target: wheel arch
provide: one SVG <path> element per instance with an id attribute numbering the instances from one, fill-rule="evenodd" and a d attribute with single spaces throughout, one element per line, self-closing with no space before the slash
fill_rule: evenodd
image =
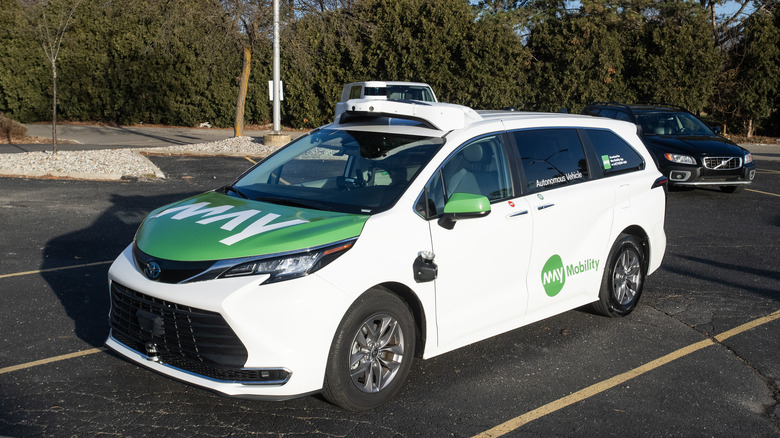
<path id="1" fill-rule="evenodd" d="M 643 254 L 643 267 L 646 273 L 649 265 L 651 250 L 649 240 L 650 240 L 648 235 L 642 227 L 638 225 L 631 225 L 623 230 L 616 239 L 616 241 L 619 240 L 622 235 L 628 235 L 632 236 L 636 238 L 640 241 Z"/>
<path id="2" fill-rule="evenodd" d="M 376 286 L 386 289 L 400 298 L 409 306 L 415 324 L 417 343 L 416 342 L 415 357 L 421 357 L 425 349 L 426 340 L 427 321 L 424 309 L 422 304 L 415 292 L 410 288 L 402 283 L 394 282 L 385 282 Z"/>

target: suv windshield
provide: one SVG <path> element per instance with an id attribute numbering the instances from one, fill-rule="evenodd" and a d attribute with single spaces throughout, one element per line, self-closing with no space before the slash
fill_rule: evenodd
<path id="1" fill-rule="evenodd" d="M 643 134 L 648 135 L 694 136 L 709 135 L 715 135 L 711 129 L 699 119 L 690 113 L 682 112 L 636 112 L 635 116 L 638 125 L 641 127 Z"/>
<path id="2" fill-rule="evenodd" d="M 441 138 L 379 132 L 353 131 L 324 129 L 302 137 L 262 162 L 225 191 L 229 194 L 256 200 L 323 210 L 363 214 L 371 214 L 386 210 L 394 204 L 421 168 L 425 165 L 445 141 Z"/>

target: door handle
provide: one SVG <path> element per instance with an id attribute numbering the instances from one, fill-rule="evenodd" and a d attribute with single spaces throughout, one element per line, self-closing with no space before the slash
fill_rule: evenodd
<path id="1" fill-rule="evenodd" d="M 541 210 L 546 209 L 555 205 L 554 203 L 549 203 L 551 204 L 549 204 L 542 205 L 536 208 L 539 210 Z"/>
<path id="2" fill-rule="evenodd" d="M 528 210 L 524 210 L 522 211 L 518 211 L 520 212 L 513 213 L 508 216 L 510 218 L 517 217 L 523 215 L 528 214 Z"/>

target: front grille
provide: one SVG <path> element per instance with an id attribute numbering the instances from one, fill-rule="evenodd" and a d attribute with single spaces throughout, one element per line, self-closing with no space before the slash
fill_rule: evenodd
<path id="1" fill-rule="evenodd" d="M 740 176 L 734 176 L 730 177 L 718 176 L 705 175 L 701 177 L 700 176 L 699 181 L 708 182 L 732 182 L 741 180 Z"/>
<path id="2" fill-rule="evenodd" d="M 216 262 L 214 261 L 198 261 L 190 262 L 160 259 L 151 256 L 145 253 L 134 242 L 133 247 L 133 256 L 138 270 L 149 277 L 147 270 L 150 262 L 156 263 L 159 267 L 158 276 L 150 279 L 164 283 L 179 283 L 189 279 L 207 270 Z"/>
<path id="3" fill-rule="evenodd" d="M 717 170 L 725 170 L 738 169 L 742 167 L 742 158 L 738 157 L 704 157 L 704 167 L 708 169 Z"/>
<path id="4" fill-rule="evenodd" d="M 112 282 L 111 287 L 111 309 L 110 322 L 113 338 L 144 355 L 155 356 L 161 362 L 186 371 L 216 380 L 265 383 L 279 382 L 287 379 L 288 373 L 283 370 L 264 370 L 242 369 L 248 357 L 247 350 L 220 314 L 154 298 Z"/>

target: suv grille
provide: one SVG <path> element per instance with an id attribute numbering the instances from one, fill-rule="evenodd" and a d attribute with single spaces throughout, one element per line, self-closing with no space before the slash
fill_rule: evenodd
<path id="1" fill-rule="evenodd" d="M 217 380 L 265 383 L 280 383 L 289 377 L 285 370 L 265 370 L 243 369 L 248 356 L 247 350 L 220 314 L 154 298 L 112 282 L 110 325 L 112 329 L 112 336 L 120 342 L 144 355 L 153 356 L 159 361 L 192 373 Z M 150 347 L 157 352 L 150 352 Z"/>
<path id="2" fill-rule="evenodd" d="M 717 170 L 724 170 L 737 169 L 742 167 L 742 158 L 738 157 L 704 157 L 704 167 L 708 169 Z"/>

